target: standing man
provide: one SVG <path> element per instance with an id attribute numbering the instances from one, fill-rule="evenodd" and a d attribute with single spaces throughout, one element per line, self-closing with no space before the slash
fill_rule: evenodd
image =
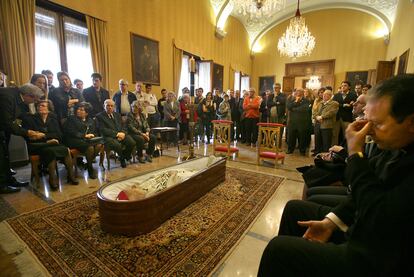
<path id="1" fill-rule="evenodd" d="M 315 154 L 322 152 L 328 152 L 330 147 L 332 146 L 332 131 L 335 123 L 335 119 L 337 112 L 339 108 L 339 104 L 335 101 L 332 100 L 332 90 L 325 90 L 323 93 L 323 101 L 319 108 L 318 112 L 314 115 L 315 125 L 320 125 L 314 129 L 319 132 L 319 134 L 315 134 L 315 138 L 319 138 L 321 140 L 317 142 L 315 140 Z"/>
<path id="2" fill-rule="evenodd" d="M 305 155 L 307 146 L 307 139 L 306 137 L 308 129 L 308 123 L 306 123 L 310 121 L 310 112 L 309 114 L 310 107 L 310 103 L 304 96 L 304 89 L 300 88 L 296 89 L 294 97 L 289 100 L 287 104 L 287 108 L 289 112 L 288 133 L 288 151 L 285 153 L 289 154 L 293 153 L 296 147 L 297 140 L 299 144 L 300 155 Z"/>
<path id="3" fill-rule="evenodd" d="M 21 190 L 15 186 L 27 185 L 27 183 L 19 183 L 12 179 L 10 171 L 10 166 L 8 146 L 5 139 L 12 134 L 29 138 L 30 139 L 42 139 L 46 134 L 39 132 L 25 129 L 20 126 L 19 121 L 21 122 L 21 117 L 28 112 L 28 105 L 37 101 L 44 95 L 43 90 L 32 84 L 26 84 L 18 88 L 0 88 L 0 103 L 2 103 L 2 107 L 0 110 L 0 194 L 17 192 Z"/>
<path id="4" fill-rule="evenodd" d="M 333 141 L 332 139 L 333 144 L 342 144 L 345 135 L 345 131 L 349 124 L 353 121 L 353 117 L 352 113 L 353 105 L 357 99 L 356 93 L 350 91 L 350 82 L 344 80 L 341 85 L 341 92 L 334 95 L 333 100 L 339 103 L 339 109 L 336 118 L 336 123 L 334 128 Z M 342 137 L 339 136 L 342 130 Z"/>
<path id="5" fill-rule="evenodd" d="M 75 87 L 82 93 L 83 93 L 83 85 L 84 87 L 83 81 L 79 79 L 75 79 L 73 83 L 74 83 Z"/>
<path id="6" fill-rule="evenodd" d="M 357 96 L 361 95 L 362 93 L 362 85 L 361 83 L 357 83 L 356 85 L 355 83 L 355 87 L 354 89 Z"/>
<path id="7" fill-rule="evenodd" d="M 164 116 L 164 106 L 167 101 L 167 91 L 164 87 L 161 91 L 161 93 L 162 97 L 158 100 L 158 110 L 160 114 L 160 126 L 164 126 L 163 122 Z"/>
<path id="8" fill-rule="evenodd" d="M 56 114 L 57 114 L 59 122 L 62 127 L 68 116 L 74 115 L 74 108 L 75 104 L 82 102 L 84 100 L 82 95 L 78 89 L 72 87 L 71 80 L 67 72 L 62 71 L 57 73 L 57 75 L 59 82 L 59 87 L 54 89 L 51 94 L 49 91 L 49 99 L 53 102 Z"/>
<path id="9" fill-rule="evenodd" d="M 275 112 L 271 110 L 270 112 L 277 115 L 276 119 L 273 117 L 270 118 L 270 122 L 274 123 L 285 124 L 286 124 L 286 95 L 285 93 L 281 91 L 281 84 L 276 82 L 273 86 L 273 104 L 275 105 L 276 109 L 276 114 Z M 280 130 L 279 147 L 281 147 L 282 142 L 282 138 L 284 131 L 285 128 L 283 126 Z"/>
<path id="10" fill-rule="evenodd" d="M 135 94 L 129 91 L 128 90 L 128 83 L 125 79 L 120 79 L 119 82 L 119 86 L 120 90 L 114 94 L 113 98 L 111 99 L 114 101 L 115 105 L 115 111 L 121 115 L 123 124 L 124 123 L 126 123 L 128 113 L 132 112 L 131 111 L 131 105 L 133 101 L 137 100 Z"/>
<path id="11" fill-rule="evenodd" d="M 42 70 L 41 74 L 45 75 L 47 77 L 48 87 L 49 95 L 55 88 L 53 84 L 53 79 L 54 75 L 51 70 L 47 69 L 46 70 Z"/>
<path id="12" fill-rule="evenodd" d="M 234 124 L 235 130 L 235 136 L 233 136 L 233 139 L 240 141 L 241 137 L 241 130 L 240 123 L 242 111 L 243 102 L 243 98 L 240 97 L 240 91 L 236 89 L 234 97 L 230 99 L 231 113 L 231 117 Z"/>
<path id="13" fill-rule="evenodd" d="M 152 128 L 160 126 L 160 115 L 157 109 L 157 104 L 158 104 L 156 96 L 151 92 L 152 88 L 152 84 L 145 84 L 145 93 L 143 94 L 145 111 L 147 116 L 147 121 L 151 129 Z"/>
<path id="14" fill-rule="evenodd" d="M 83 91 L 83 96 L 86 102 L 90 103 L 93 109 L 89 112 L 89 116 L 93 118 L 94 117 L 99 113 L 103 111 L 104 109 L 104 102 L 105 100 L 110 98 L 108 90 L 102 87 L 102 75 L 99 73 L 93 73 L 91 76 L 93 85 Z"/>

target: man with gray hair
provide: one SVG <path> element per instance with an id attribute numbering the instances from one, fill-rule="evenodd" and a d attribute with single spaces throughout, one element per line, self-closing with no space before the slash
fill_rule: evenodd
<path id="1" fill-rule="evenodd" d="M 10 170 L 10 166 L 8 146 L 6 142 L 8 137 L 12 134 L 29 138 L 30 139 L 41 139 L 46 134 L 31 130 L 27 130 L 21 127 L 20 122 L 23 115 L 29 112 L 28 104 L 34 103 L 44 95 L 41 89 L 32 84 L 25 84 L 18 88 L 0 88 L 0 103 L 2 103 L 2 109 L 0 109 L 0 194 L 17 192 L 21 189 L 15 186 L 23 186 L 29 183 L 19 183 L 11 177 Z"/>

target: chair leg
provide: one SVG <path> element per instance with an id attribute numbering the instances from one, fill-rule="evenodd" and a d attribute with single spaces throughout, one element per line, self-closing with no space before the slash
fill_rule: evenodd
<path id="1" fill-rule="evenodd" d="M 107 163 L 108 172 L 110 169 L 110 151 L 105 151 Z"/>
<path id="2" fill-rule="evenodd" d="M 35 181 L 35 183 L 36 185 L 40 183 L 39 166 L 39 162 L 37 161 L 32 161 L 31 164 L 31 181 L 34 177 Z"/>
<path id="3" fill-rule="evenodd" d="M 103 164 L 105 157 L 105 152 L 103 148 L 102 148 L 99 154 L 99 166 L 104 169 L 105 169 L 104 165 Z"/>

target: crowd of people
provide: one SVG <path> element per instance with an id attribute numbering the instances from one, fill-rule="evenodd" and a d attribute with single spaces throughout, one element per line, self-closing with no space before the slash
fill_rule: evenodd
<path id="1" fill-rule="evenodd" d="M 92 86 L 84 89 L 82 80 L 76 79 L 72 82 L 68 72 L 57 72 L 58 87 L 53 86 L 54 73 L 49 70 L 44 70 L 39 74 L 34 74 L 29 82 L 42 90 L 38 100 L 26 104 L 20 103 L 21 113 L 13 116 L 21 120 L 23 128 L 45 134 L 41 139 L 27 138 L 29 155 L 41 155 L 43 166 L 48 169 L 51 188 L 57 189 L 57 177 L 53 174 L 57 158 L 64 160 L 68 170 L 68 181 L 73 184 L 79 183 L 71 170 L 73 162 L 66 153 L 70 149 L 76 149 L 86 156 L 86 165 L 90 178 L 96 178 L 96 173 L 92 165 L 95 156 L 104 148 L 116 151 L 122 167 L 127 167 L 127 161 L 134 155 L 138 155 L 138 161 L 143 163 L 152 161 L 156 138 L 150 129 L 162 126 L 177 128 L 180 143 L 187 144 L 190 139 L 190 123 L 194 122 L 194 140 L 210 145 L 212 137 L 212 120 L 218 119 L 234 121 L 231 136 L 232 140 L 251 146 L 255 146 L 258 138 L 258 122 L 282 123 L 286 126 L 287 154 L 293 153 L 298 145 L 301 154 L 305 155 L 311 141 L 311 133 L 315 134 L 315 155 L 328 150 L 331 146 L 342 142 L 345 128 L 356 118 L 351 112 L 357 103 L 358 94 L 365 94 L 370 85 L 357 84 L 353 92 L 348 81 L 343 81 L 339 93 L 333 95 L 331 87 L 321 88 L 318 92 L 307 89 L 297 89 L 290 93 L 282 92 L 280 83 L 273 84 L 273 91 L 268 90 L 258 95 L 253 87 L 248 90 L 221 92 L 216 88 L 204 95 L 203 87 L 196 89 L 195 96 L 191 98 L 189 88 L 183 88 L 180 98 L 173 92 L 162 89 L 159 100 L 152 91 L 152 85 L 136 82 L 133 91 L 129 90 L 129 82 L 125 79 L 119 79 L 119 90 L 115 92 L 111 99 L 109 91 L 102 87 L 102 76 L 98 73 L 91 74 Z M 14 178 L 12 182 L 5 182 L 5 187 L 21 186 Z M 11 130 L 4 127 L 5 138 L 10 137 Z M 282 146 L 282 136 L 285 128 L 282 128 L 278 146 Z M 175 134 L 169 133 L 170 139 L 177 143 Z M 74 162 L 82 164 L 82 159 Z"/>

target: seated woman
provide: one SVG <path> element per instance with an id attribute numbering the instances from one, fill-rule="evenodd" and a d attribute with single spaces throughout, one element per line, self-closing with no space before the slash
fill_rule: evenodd
<path id="1" fill-rule="evenodd" d="M 90 104 L 86 102 L 82 102 L 74 107 L 74 111 L 75 115 L 69 117 L 64 126 L 64 142 L 69 148 L 73 148 L 78 150 L 86 156 L 88 174 L 91 179 L 96 179 L 96 173 L 92 165 L 93 161 L 96 156 L 100 152 L 103 142 L 102 138 L 98 137 L 98 133 L 93 119 L 88 117 L 88 112 L 90 108 Z"/>
<path id="2" fill-rule="evenodd" d="M 148 162 L 152 162 L 152 155 L 154 151 L 156 139 L 154 135 L 150 133 L 150 128 L 148 123 L 143 112 L 142 107 L 138 101 L 132 101 L 131 107 L 132 113 L 128 113 L 127 122 L 128 134 L 135 140 L 137 149 L 137 153 L 140 163 L 145 163 L 143 156 L 143 151 L 145 143 L 148 143 L 148 147 L 146 151 L 147 156 L 146 158 Z"/>
<path id="3" fill-rule="evenodd" d="M 71 155 L 68 148 L 61 143 L 62 139 L 62 136 L 56 116 L 49 112 L 54 109 L 52 103 L 48 100 L 41 100 L 37 105 L 37 112 L 33 115 L 28 115 L 23 118 L 23 126 L 28 129 L 38 131 L 45 134 L 45 138 L 38 140 L 34 140 L 28 141 L 28 150 L 30 155 L 39 155 L 42 164 L 48 167 L 49 177 L 49 184 L 52 190 L 58 189 L 59 185 L 59 181 L 56 174 L 56 159 L 63 159 L 68 174 L 67 181 L 76 186 L 79 182 L 74 175 Z"/>

